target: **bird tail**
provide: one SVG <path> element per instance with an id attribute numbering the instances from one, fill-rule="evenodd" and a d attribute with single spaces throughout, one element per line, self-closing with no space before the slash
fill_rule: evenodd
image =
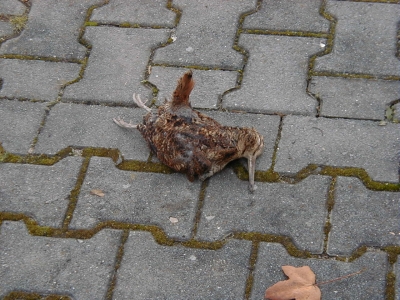
<path id="1" fill-rule="evenodd" d="M 192 77 L 192 70 L 188 70 L 178 81 L 177 87 L 173 93 L 173 99 L 172 101 L 173 105 L 189 105 L 190 107 L 189 96 L 191 92 L 194 87 L 194 81 Z"/>

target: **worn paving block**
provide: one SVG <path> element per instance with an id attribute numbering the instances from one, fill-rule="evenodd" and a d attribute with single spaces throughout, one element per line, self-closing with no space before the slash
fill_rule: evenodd
<path id="1" fill-rule="evenodd" d="M 82 161 L 82 158 L 72 157 L 68 157 L 51 166 L 6 163 L 0 164 L 0 211 L 4 212 L 21 213 L 34 219 L 38 224 L 42 226 L 61 227 L 65 213 L 69 204 L 70 197 L 70 193 L 75 186 L 79 173 Z"/>
<path id="2" fill-rule="evenodd" d="M 120 0 L 111 0 L 107 5 L 94 9 L 91 17 L 91 21 L 106 23 L 124 23 L 128 22 L 131 24 L 139 24 L 142 26 L 156 26 L 173 27 L 175 23 L 176 14 L 167 8 L 167 0 L 155 0 L 151 1 L 143 0 L 130 1 Z"/>
<path id="3" fill-rule="evenodd" d="M 239 45 L 249 51 L 249 58 L 244 75 L 242 84 L 240 89 L 231 92 L 225 95 L 223 99 L 223 106 L 232 109 L 239 109 L 248 111 L 313 114 L 316 112 L 317 101 L 311 97 L 306 93 L 307 83 L 307 74 L 309 57 L 321 50 L 320 42 L 324 39 L 314 38 L 258 35 L 241 34 L 239 41 Z"/>
<path id="4" fill-rule="evenodd" d="M 0 14 L 9 15 L 22 15 L 25 11 L 26 7 L 20 1 L 16 0 L 0 0 Z"/>
<path id="5" fill-rule="evenodd" d="M 250 257 L 251 243 L 247 241 L 231 240 L 219 250 L 212 250 L 196 249 L 179 246 L 163 246 L 156 243 L 152 238 L 150 233 L 134 231 L 130 233 L 127 243 L 125 244 L 122 262 L 117 274 L 117 282 L 112 299 L 242 299 L 244 295 Z"/>
<path id="6" fill-rule="evenodd" d="M 257 182 L 258 189 L 252 194 L 248 192 L 246 183 L 238 179 L 231 169 L 227 169 L 211 178 L 207 190 L 197 235 L 201 240 L 217 240 L 221 239 L 230 232 L 255 232 L 290 237 L 298 247 L 316 253 L 322 253 L 324 235 L 323 230 L 327 215 L 326 202 L 330 179 L 324 176 L 310 176 L 296 185 L 284 183 L 265 183 Z"/>
<path id="7" fill-rule="evenodd" d="M 263 299 L 266 289 L 279 281 L 287 279 L 280 266 L 287 265 L 291 265 L 295 267 L 309 266 L 316 276 L 317 283 L 326 281 L 350 274 L 366 268 L 362 273 L 348 278 L 319 286 L 322 293 L 322 299 L 333 299 L 337 300 L 354 299 L 386 299 L 385 295 L 386 283 L 386 274 L 388 270 L 388 263 L 386 253 L 379 251 L 366 253 L 359 258 L 351 262 L 343 262 L 330 259 L 301 259 L 290 256 L 282 245 L 274 243 L 260 243 L 257 262 L 255 268 L 251 299 Z"/>
<path id="8" fill-rule="evenodd" d="M 400 62 L 396 56 L 396 39 L 400 17 L 400 4 L 376 3 L 369 3 L 345 1 L 328 1 L 326 9 L 329 14 L 331 14 L 338 20 L 335 29 L 333 50 L 331 53 L 316 59 L 315 70 L 320 71 L 370 74 L 377 75 L 400 75 Z"/>
<path id="9" fill-rule="evenodd" d="M 285 173 L 296 173 L 309 164 L 315 164 L 339 167 L 353 167 L 365 169 L 373 180 L 392 182 L 398 182 L 398 163 L 396 157 L 400 145 L 399 124 L 389 123 L 385 126 L 379 126 L 379 122 L 341 119 L 332 119 L 296 116 L 286 116 L 283 121 L 282 132 L 274 171 Z"/>
<path id="10" fill-rule="evenodd" d="M 79 101 L 113 102 L 122 103 L 132 102 L 132 93 L 142 94 L 146 97 L 151 95 L 151 91 L 140 82 L 144 80 L 146 68 L 152 49 L 166 41 L 168 37 L 168 31 L 164 29 L 119 28 L 118 28 L 114 27 L 87 27 L 84 37 L 93 46 L 83 78 L 78 82 L 68 86 L 65 90 L 63 99 Z"/>
<path id="11" fill-rule="evenodd" d="M 246 17 L 243 25 L 243 29 L 263 29 L 283 31 L 295 31 L 318 32 L 328 32 L 329 28 L 329 21 L 319 14 L 319 8 L 321 4 L 321 0 L 305 0 L 301 1 L 291 0 L 264 0 L 259 10 L 253 14 Z"/>
<path id="12" fill-rule="evenodd" d="M 400 98 L 400 81 L 355 79 L 336 77 L 321 77 L 317 76 L 312 78 L 309 90 L 322 100 L 320 115 L 325 116 L 351 118 L 373 119 L 382 120 L 385 118 L 385 110 L 387 105 L 392 101 Z"/>
<path id="13" fill-rule="evenodd" d="M 46 109 L 45 103 L 35 103 L 23 101 L 0 99 L 0 142 L 5 150 L 17 154 L 25 154 L 28 152 L 30 145 L 36 136 Z"/>
<path id="14" fill-rule="evenodd" d="M 10 36 L 14 33 L 14 29 L 11 23 L 10 22 L 0 21 L 0 41 L 3 41 L 4 38 L 8 36 Z"/>
<path id="15" fill-rule="evenodd" d="M 32 0 L 32 5 L 28 17 L 28 21 L 25 28 L 19 36 L 2 44 L 0 50 L 0 54 L 11 54 L 32 55 L 70 59 L 84 59 L 87 48 L 78 42 L 79 30 L 84 22 L 88 8 L 95 4 L 101 4 L 105 0 L 90 0 L 81 2 L 60 0 Z"/>
<path id="16" fill-rule="evenodd" d="M 194 0 L 179 0 L 173 2 L 173 6 L 176 7 L 182 11 L 182 15 L 176 31 L 176 42 L 165 47 L 155 50 L 154 63 L 163 63 L 183 66 L 192 65 L 201 65 L 214 66 L 222 68 L 240 68 L 243 58 L 241 54 L 232 48 L 237 28 L 240 15 L 256 7 L 256 0 L 249 1 L 233 0 L 223 3 L 211 0 L 198 1 Z"/>
<path id="17" fill-rule="evenodd" d="M 136 224 L 155 225 L 159 226 L 171 237 L 178 239 L 189 239 L 194 221 L 200 189 L 200 182 L 190 183 L 183 174 L 168 174 L 123 171 L 116 168 L 111 159 L 94 157 L 90 161 L 89 168 L 85 178 L 71 224 L 71 228 L 91 228 L 103 221 L 113 221 Z M 104 198 L 96 196 L 89 193 L 93 189 L 101 189 L 105 194 Z M 177 218 L 178 223 L 172 223 L 169 219 L 170 217 Z"/>
<path id="18" fill-rule="evenodd" d="M 225 91 L 236 86 L 236 81 L 238 73 L 234 71 L 199 70 L 194 70 L 193 77 L 195 81 L 195 86 L 190 96 L 190 100 L 193 107 L 198 108 L 216 108 L 219 99 Z M 158 88 L 159 92 L 158 94 L 159 104 L 163 103 L 165 99 L 171 100 L 172 94 L 176 87 L 176 81 L 188 70 L 182 68 L 160 67 L 153 67 L 149 80 L 152 83 Z"/>
<path id="19" fill-rule="evenodd" d="M 0 93 L 0 97 L 14 98 L 26 98 L 38 100 L 53 101 L 57 98 L 59 91 L 62 86 L 78 77 L 80 69 L 80 65 L 75 63 L 53 62 L 34 60 L 4 59 L 0 59 L 0 77 L 3 81 Z"/>
<path id="20" fill-rule="evenodd" d="M 91 238 L 86 240 L 52 238 L 50 237 L 31 236 L 22 222 L 16 222 L 4 221 L 0 228 L 0 279 L 0 295 L 1 299 L 12 291 L 27 291 L 42 294 L 52 294 L 50 293 L 69 295 L 74 299 L 91 299 L 96 300 L 105 298 L 114 266 L 120 239 L 120 232 L 115 230 L 103 230 Z"/>
<path id="21" fill-rule="evenodd" d="M 332 255 L 349 255 L 361 245 L 381 247 L 392 245 L 400 246 L 400 237 L 399 232 L 400 216 L 399 212 L 400 202 L 400 192 L 391 192 L 373 191 L 369 190 L 356 178 L 338 177 L 337 184 L 335 190 L 335 203 L 331 215 L 331 221 L 332 227 L 329 235 L 328 246 L 328 253 Z"/>
<path id="22" fill-rule="evenodd" d="M 46 120 L 45 126 L 40 132 L 34 152 L 37 153 L 54 154 L 63 149 L 69 146 L 86 147 L 96 147 L 114 149 L 119 149 L 124 158 L 145 161 L 149 156 L 150 152 L 145 141 L 137 130 L 129 130 L 121 128 L 114 123 L 112 119 L 120 116 L 123 119 L 128 122 L 130 121 L 134 124 L 142 122 L 142 117 L 147 112 L 143 109 L 121 108 L 100 106 L 94 105 L 85 105 L 66 103 L 61 103 L 52 108 Z"/>

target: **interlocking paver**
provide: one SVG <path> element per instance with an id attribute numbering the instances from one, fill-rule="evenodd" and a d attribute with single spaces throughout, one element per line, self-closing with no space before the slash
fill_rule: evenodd
<path id="1" fill-rule="evenodd" d="M 398 167 L 397 152 L 400 147 L 399 124 L 390 123 L 385 126 L 379 126 L 379 122 L 320 118 L 297 116 L 286 116 L 283 121 L 282 133 L 276 160 L 275 171 L 287 173 L 296 173 L 309 164 L 316 164 L 340 167 L 353 167 L 365 169 L 373 180 L 393 182 L 398 182 Z"/>
<path id="2" fill-rule="evenodd" d="M 93 157 L 90 162 L 88 171 L 85 178 L 71 224 L 71 228 L 90 228 L 103 221 L 116 221 L 126 223 L 159 225 L 168 235 L 178 239 L 186 239 L 190 238 L 197 206 L 197 202 L 200 190 L 200 182 L 192 183 L 182 174 L 167 175 L 154 173 L 134 172 L 118 170 L 111 159 Z M 106 195 L 101 198 L 90 193 L 91 189 L 101 189 Z M 177 218 L 178 222 L 172 224 L 170 217 Z"/>
<path id="3" fill-rule="evenodd" d="M 12 35 L 14 33 L 14 29 L 11 23 L 10 22 L 2 21 L 0 23 L 0 38 L 1 40 L 6 37 Z"/>
<path id="4" fill-rule="evenodd" d="M 26 154 L 28 151 L 32 142 L 36 136 L 45 112 L 45 103 L 35 103 L 24 101 L 19 101 L 2 99 L 0 102 L 0 141 L 4 149 L 9 152 L 22 154 Z"/>
<path id="5" fill-rule="evenodd" d="M 366 268 L 362 273 L 342 280 L 319 286 L 322 293 L 322 299 L 375 299 L 385 299 L 386 275 L 388 268 L 387 256 L 384 252 L 376 251 L 367 252 L 357 259 L 351 262 L 343 262 L 334 260 L 316 259 L 303 259 L 291 257 L 281 245 L 272 243 L 260 243 L 257 262 L 255 267 L 253 291 L 250 299 L 263 299 L 266 288 L 281 280 L 287 279 L 281 269 L 282 265 L 292 265 L 296 267 L 300 267 L 306 265 L 310 267 L 316 275 L 316 282 L 323 282 L 356 272 Z"/>
<path id="6" fill-rule="evenodd" d="M 68 86 L 65 90 L 63 100 L 88 101 L 104 102 L 127 103 L 132 102 L 132 93 L 143 94 L 146 96 L 151 96 L 150 90 L 144 87 L 141 82 L 145 79 L 145 73 L 147 64 L 152 50 L 168 40 L 168 30 L 162 29 L 125 28 L 105 27 L 90 27 L 86 29 L 84 37 L 93 46 L 83 78 L 78 82 Z"/>
<path id="7" fill-rule="evenodd" d="M 311 176 L 297 184 L 277 183 L 257 183 L 258 190 L 252 195 L 246 190 L 247 184 L 236 177 L 231 170 L 227 170 L 211 178 L 206 194 L 198 231 L 199 238 L 203 240 L 217 240 L 234 231 L 245 232 L 257 232 L 290 237 L 299 248 L 321 253 L 324 239 L 323 228 L 327 217 L 326 202 L 330 178 L 322 176 Z M 229 189 L 222 189 L 221 186 L 229 186 Z"/>
<path id="8" fill-rule="evenodd" d="M 20 1 L 16 0 L 1 0 L 0 3 L 0 14 L 13 15 L 21 15 L 25 12 L 26 8 Z"/>
<path id="9" fill-rule="evenodd" d="M 0 164 L 0 194 L 1 198 L 0 205 L 0 211 L 14 213 L 21 213 L 34 219 L 38 224 L 42 226 L 61 227 L 65 213 L 69 204 L 69 200 L 70 194 L 76 183 L 81 165 L 83 159 L 76 157 L 70 157 L 62 160 L 52 166 L 48 166 L 6 163 L 8 164 Z"/>
<path id="10" fill-rule="evenodd" d="M 0 297 L 3 297 L 13 291 L 30 291 L 40 293 L 53 293 L 70 295 L 75 299 L 105 299 L 106 293 L 113 269 L 120 239 L 120 232 L 113 230 L 103 230 L 91 238 L 86 240 L 52 238 L 48 237 L 31 236 L 22 222 L 16 222 L 4 221 L 0 228 L 0 278 Z"/>
<path id="11" fill-rule="evenodd" d="M 159 245 L 155 242 L 149 233 L 139 232 L 131 232 L 124 248 L 124 254 L 121 265 L 117 274 L 117 284 L 114 292 L 113 299 L 232 299 L 241 299 L 245 291 L 245 284 L 248 272 L 251 243 L 237 240 L 230 241 L 217 251 L 187 248 L 179 246 L 172 247 Z"/>
<path id="12" fill-rule="evenodd" d="M 59 151 L 69 146 L 84 147 L 92 147 L 112 149 L 119 149 L 125 159 L 132 159 L 144 161 L 148 159 L 150 152 L 145 142 L 138 130 L 129 130 L 123 129 L 114 124 L 112 119 L 119 116 L 127 121 L 131 120 L 133 124 L 142 122 L 142 117 L 146 111 L 142 109 L 107 107 L 96 105 L 84 105 L 68 103 L 60 103 L 52 108 L 46 120 L 44 127 L 40 133 L 38 139 L 34 152 L 54 155 Z"/>
<path id="13" fill-rule="evenodd" d="M 399 224 L 399 216 L 400 192 L 381 192 L 368 190 L 357 178 L 351 178 L 339 177 L 337 181 L 337 185 L 335 189 L 335 203 L 331 215 L 331 220 L 332 227 L 329 235 L 328 246 L 328 253 L 332 255 L 349 255 L 358 247 L 363 245 L 381 247 L 392 245 L 400 245 Z"/>
<path id="14" fill-rule="evenodd" d="M 223 99 L 223 106 L 232 109 L 239 109 L 249 111 L 276 113 L 316 114 L 317 101 L 306 93 L 307 83 L 308 58 L 321 50 L 320 44 L 324 39 L 315 38 L 259 35 L 241 34 L 238 44 L 249 52 L 249 58 L 240 89 L 228 93 Z"/>

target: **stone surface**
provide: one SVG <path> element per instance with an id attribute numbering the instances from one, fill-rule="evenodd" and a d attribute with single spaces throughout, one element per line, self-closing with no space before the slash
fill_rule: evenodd
<path id="1" fill-rule="evenodd" d="M 117 274 L 117 283 L 114 293 L 114 299 L 132 299 L 133 294 L 135 299 L 242 299 L 245 291 L 245 284 L 248 272 L 251 243 L 237 240 L 230 241 L 218 250 L 209 250 L 186 248 L 180 246 L 170 247 L 156 244 L 149 233 L 139 232 L 131 232 L 127 241 L 121 267 Z"/>
<path id="2" fill-rule="evenodd" d="M 0 102 L 0 142 L 5 150 L 9 152 L 23 154 L 27 153 L 32 142 L 36 136 L 45 113 L 45 103 L 32 103 L 32 102 L 1 99 Z"/>
<path id="3" fill-rule="evenodd" d="M 142 122 L 142 116 L 147 112 L 143 109 L 108 107 L 93 105 L 84 105 L 68 103 L 60 103 L 51 109 L 44 126 L 39 135 L 35 149 L 35 153 L 43 153 L 52 155 L 69 146 L 82 147 L 89 147 L 113 149 L 119 149 L 122 155 L 126 159 L 132 159 L 144 161 L 149 157 L 150 152 L 145 141 L 137 130 L 129 130 L 121 128 L 114 123 L 112 119 L 119 117 L 128 122 L 130 121 L 134 124 Z"/>
<path id="4" fill-rule="evenodd" d="M 322 299 L 333 299 L 337 300 L 354 299 L 385 299 L 386 275 L 388 268 L 387 255 L 383 252 L 377 251 L 371 252 L 367 252 L 359 258 L 351 262 L 344 262 L 332 260 L 320 259 L 301 259 L 289 256 L 284 248 L 280 244 L 270 243 L 261 243 L 259 249 L 257 262 L 255 267 L 254 278 L 254 284 L 251 299 L 263 299 L 266 289 L 279 281 L 287 279 L 280 266 L 287 265 L 291 265 L 297 267 L 308 265 L 316 275 L 316 282 L 323 282 L 356 272 L 366 268 L 366 270 L 360 274 L 345 279 L 322 285 L 320 287 L 322 294 Z"/>
<path id="5" fill-rule="evenodd" d="M 329 235 L 328 246 L 328 253 L 332 255 L 349 255 L 359 247 L 364 245 L 369 246 L 373 246 L 382 248 L 386 246 L 400 245 L 400 237 L 399 233 L 400 215 L 399 211 L 400 201 L 400 192 L 381 192 L 368 190 L 358 179 L 354 178 L 338 177 L 337 184 L 335 190 L 335 203 L 331 213 L 331 220 L 332 227 Z"/>
<path id="6" fill-rule="evenodd" d="M 52 166 L 47 166 L 9 163 L 5 164 L 0 164 L 0 211 L 14 213 L 21 213 L 34 219 L 38 224 L 42 226 L 61 227 L 70 199 L 70 193 L 75 186 L 81 165 L 83 159 L 75 157 L 70 157 L 62 160 Z"/>
<path id="7" fill-rule="evenodd" d="M 16 222 L 4 221 L 0 228 L 0 279 L 0 298 L 12 291 L 29 291 L 71 295 L 75 299 L 104 299 L 114 266 L 115 260 L 120 239 L 120 232 L 113 230 L 104 230 L 87 240 L 66 239 L 31 236 L 22 222 Z"/>
<path id="8" fill-rule="evenodd" d="M 400 81 L 357 79 L 352 79 L 337 77 L 321 77 L 317 76 L 312 78 L 310 86 L 310 91 L 322 100 L 320 112 L 321 116 L 352 118 L 383 120 L 385 117 L 385 110 L 387 105 L 392 101 L 400 98 Z"/>
<path id="9" fill-rule="evenodd" d="M 32 0 L 32 5 L 28 17 L 28 21 L 22 33 L 17 37 L 8 41 L 1 45 L 0 53 L 28 55 L 36 56 L 55 57 L 67 59 L 83 59 L 87 49 L 78 40 L 80 27 L 83 26 L 88 8 L 93 5 L 103 3 L 103 0 L 91 0 L 82 2 L 59 0 Z"/>
<path id="10" fill-rule="evenodd" d="M 143 0 L 137 0 L 133 2 L 122 0 L 111 0 L 107 5 L 94 9 L 91 17 L 91 21 L 106 23 L 123 23 L 128 22 L 131 24 L 140 24 L 140 26 L 158 26 L 173 27 L 175 22 L 176 15 L 173 11 L 168 9 L 166 0 L 155 0 L 151 1 Z"/>
<path id="11" fill-rule="evenodd" d="M 274 171 L 286 173 L 296 173 L 309 164 L 315 164 L 339 167 L 350 167 L 363 168 L 373 180 L 379 181 L 398 182 L 398 165 L 396 157 L 399 148 L 400 140 L 399 130 L 400 125 L 389 123 L 385 126 L 379 126 L 379 122 L 319 118 L 296 116 L 286 116 L 283 121 L 282 132 Z"/>
<path id="12" fill-rule="evenodd" d="M 318 32 L 328 32 L 329 28 L 329 21 L 319 14 L 319 9 L 322 1 L 317 0 L 305 0 L 301 1 L 291 0 L 264 0 L 261 4 L 260 9 L 255 13 L 246 17 L 243 26 L 244 29 L 262 29 L 282 31 L 295 31 Z"/>
<path id="13" fill-rule="evenodd" d="M 228 93 L 223 99 L 223 106 L 232 109 L 237 109 L 249 111 L 276 113 L 316 114 L 317 101 L 311 97 L 306 93 L 307 83 L 307 74 L 309 57 L 321 50 L 320 42 L 324 39 L 314 38 L 258 35 L 241 34 L 238 44 L 249 52 L 249 57 L 240 89 Z"/>
<path id="14" fill-rule="evenodd" d="M 166 46 L 155 51 L 154 62 L 157 63 L 183 66 L 194 65 L 200 65 L 213 66 L 221 68 L 231 68 L 235 69 L 240 68 L 243 58 L 241 54 L 232 48 L 233 42 L 238 24 L 238 20 L 241 14 L 256 7 L 256 1 L 245 2 L 240 0 L 232 0 L 222 6 L 220 2 L 210 0 L 200 1 L 192 0 L 179 0 L 173 2 L 173 6 L 182 11 L 182 15 L 176 31 L 176 41 L 172 44 Z"/>
<path id="15" fill-rule="evenodd" d="M 379 75 L 400 75 L 400 62 L 396 56 L 396 39 L 398 27 L 398 23 L 400 20 L 400 5 L 396 4 L 380 3 L 368 3 L 344 1 L 328 1 L 326 11 L 338 19 L 335 31 L 335 37 L 333 43 L 333 51 L 329 54 L 323 56 L 316 59 L 315 70 L 320 71 L 347 73 L 357 73 Z"/>
<path id="16" fill-rule="evenodd" d="M 181 174 L 168 175 L 153 173 L 123 171 L 117 169 L 111 159 L 93 157 L 90 162 L 89 168 L 85 178 L 71 224 L 71 228 L 91 228 L 103 221 L 115 221 L 125 223 L 157 225 L 163 229 L 168 235 L 177 239 L 189 239 L 192 228 L 197 206 L 197 200 L 200 190 L 200 182 L 190 183 L 185 176 Z M 94 189 L 100 189 L 105 193 L 105 197 L 99 197 L 89 192 Z M 179 222 L 175 223 L 170 221 L 170 217 L 177 218 Z"/>
<path id="17" fill-rule="evenodd" d="M 80 64 L 59 62 L 48 62 L 36 60 L 2 59 L 0 59 L 0 77 L 3 81 L 2 87 L 0 91 L 0 97 L 15 98 L 27 98 L 33 100 L 37 100 L 52 101 L 56 100 L 61 88 L 66 84 L 79 76 Z"/>
<path id="18" fill-rule="evenodd" d="M 225 91 L 235 87 L 238 73 L 234 71 L 198 70 L 194 70 L 193 75 L 195 82 L 195 87 L 190 96 L 191 105 L 195 108 L 216 108 L 219 100 Z M 148 80 L 158 88 L 158 104 L 163 104 L 165 99 L 171 100 L 172 94 L 176 87 L 177 80 L 188 70 L 183 68 L 159 67 L 152 67 L 152 72 Z"/>
<path id="19" fill-rule="evenodd" d="M 25 11 L 26 8 L 20 1 L 16 0 L 0 0 L 0 14 L 9 15 L 22 15 Z"/>
<path id="20" fill-rule="evenodd" d="M 63 96 L 65 100 L 103 102 L 126 103 L 132 102 L 132 93 L 141 94 L 148 98 L 151 95 L 150 90 L 144 87 L 142 83 L 152 49 L 160 45 L 168 39 L 168 31 L 164 29 L 119 28 L 111 27 L 90 27 L 86 29 L 84 37 L 93 46 L 88 63 L 83 78 L 78 82 L 67 87 Z"/>
<path id="21" fill-rule="evenodd" d="M 296 185 L 284 183 L 256 183 L 258 189 L 252 194 L 248 192 L 246 183 L 239 180 L 231 170 L 226 170 L 211 178 L 206 194 L 198 231 L 198 235 L 201 240 L 217 240 L 232 232 L 256 232 L 267 234 L 290 237 L 297 247 L 316 253 L 321 253 L 324 239 L 323 229 L 327 216 L 327 212 L 325 208 L 330 179 L 323 176 L 310 176 Z M 222 187 L 230 187 L 225 189 Z"/>
<path id="22" fill-rule="evenodd" d="M 1 41 L 5 38 L 12 35 L 14 33 L 14 29 L 11 23 L 9 22 L 1 21 L 0 24 L 0 41 Z"/>

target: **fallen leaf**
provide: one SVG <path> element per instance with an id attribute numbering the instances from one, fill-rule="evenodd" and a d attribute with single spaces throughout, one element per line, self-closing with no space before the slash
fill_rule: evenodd
<path id="1" fill-rule="evenodd" d="M 100 197 L 104 197 L 105 195 L 103 191 L 99 189 L 92 189 L 90 192 L 90 194 L 95 195 Z"/>
<path id="2" fill-rule="evenodd" d="M 178 223 L 178 219 L 174 217 L 169 217 L 170 222 L 173 224 Z"/>
<path id="3" fill-rule="evenodd" d="M 297 268 L 292 266 L 282 266 L 282 271 L 290 278 L 287 280 L 278 282 L 272 286 L 267 289 L 265 295 L 265 299 L 276 300 L 289 300 L 293 299 L 300 300 L 321 300 L 321 292 L 319 288 L 315 285 L 315 275 L 311 269 L 307 266 Z"/>

